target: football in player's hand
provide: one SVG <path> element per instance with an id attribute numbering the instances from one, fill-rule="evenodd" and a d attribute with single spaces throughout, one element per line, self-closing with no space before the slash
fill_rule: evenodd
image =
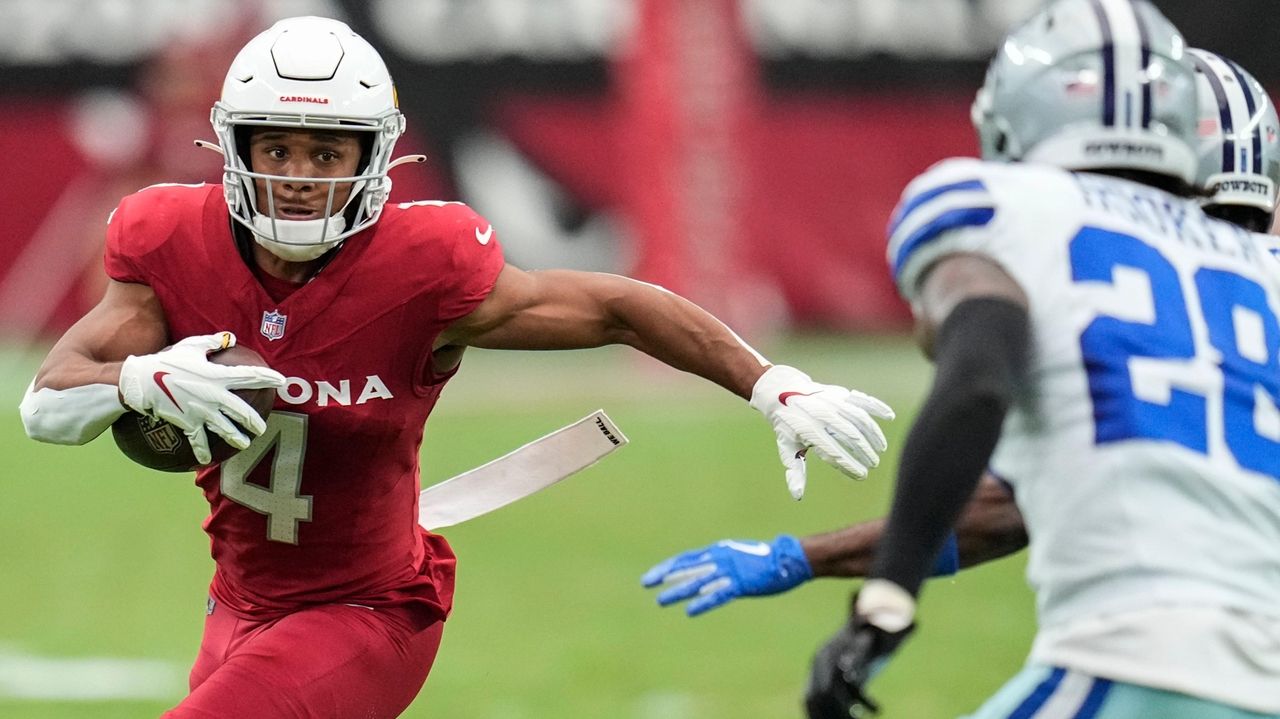
<path id="1" fill-rule="evenodd" d="M 188 439 L 182 430 L 167 422 L 130 410 L 112 424 L 112 435 L 119 449 L 131 460 L 148 468 L 170 472 L 189 472 L 200 468 Z M 264 359 L 254 350 L 238 345 L 209 355 L 209 361 L 222 365 L 248 365 L 264 367 L 268 366 Z M 266 420 L 276 399 L 276 391 L 271 388 L 232 390 L 235 394 L 248 403 Z M 238 451 L 210 430 L 208 434 L 213 465 L 226 460 Z"/>

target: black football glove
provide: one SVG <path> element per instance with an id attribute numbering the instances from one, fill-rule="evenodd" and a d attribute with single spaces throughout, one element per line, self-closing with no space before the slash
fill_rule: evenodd
<path id="1" fill-rule="evenodd" d="M 815 654 L 805 701 L 809 719 L 850 719 L 879 713 L 880 707 L 866 695 L 864 687 L 886 663 L 896 649 L 915 629 L 914 623 L 899 631 L 889 632 L 869 623 L 865 618 L 856 614 Z"/>

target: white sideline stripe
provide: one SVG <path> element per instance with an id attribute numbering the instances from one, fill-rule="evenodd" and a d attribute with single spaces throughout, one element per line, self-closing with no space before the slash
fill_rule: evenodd
<path id="1" fill-rule="evenodd" d="M 40 656 L 21 652 L 9 647 L 0 647 L 0 699 L 68 701 L 136 700 L 141 699 L 176 700 L 186 693 L 186 669 L 174 663 L 160 660 L 105 657 L 60 658 Z"/>
<path id="2" fill-rule="evenodd" d="M 702 716 L 704 712 L 699 712 L 699 702 L 693 694 L 674 691 L 653 691 L 640 696 L 636 701 L 634 707 L 634 716 L 638 719 L 691 719 L 697 716 Z"/>

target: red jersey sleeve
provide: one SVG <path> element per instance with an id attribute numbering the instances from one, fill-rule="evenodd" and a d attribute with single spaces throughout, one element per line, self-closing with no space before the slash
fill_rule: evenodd
<path id="1" fill-rule="evenodd" d="M 124 198 L 108 218 L 104 263 L 107 274 L 112 280 L 153 285 L 152 257 L 184 227 L 197 225 L 206 199 L 218 188 L 206 185 L 182 185 L 162 184 L 148 187 Z"/>
<path id="2" fill-rule="evenodd" d="M 135 204 L 131 202 L 137 195 L 132 195 L 123 199 L 108 217 L 104 261 L 106 273 L 113 280 L 130 283 L 148 283 L 147 276 L 138 266 L 136 247 L 129 241 L 131 234 L 126 227 L 135 223 L 133 217 Z"/>
<path id="3" fill-rule="evenodd" d="M 446 324 L 469 314 L 485 299 L 493 288 L 505 263 L 496 231 L 486 219 L 463 203 L 444 205 L 441 220 L 441 233 L 446 238 L 443 269 L 445 282 L 450 286 L 447 291 L 440 293 L 439 317 Z"/>

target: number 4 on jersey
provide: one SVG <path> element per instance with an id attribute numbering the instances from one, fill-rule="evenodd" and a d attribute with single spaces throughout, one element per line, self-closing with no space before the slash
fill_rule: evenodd
<path id="1" fill-rule="evenodd" d="M 267 532 L 269 540 L 293 544 L 298 544 L 298 522 L 311 520 L 312 496 L 299 494 L 306 443 L 308 417 L 302 414 L 276 411 L 270 414 L 265 431 L 255 439 L 250 446 L 224 462 L 221 467 L 221 492 L 226 498 L 267 516 Z M 247 478 L 273 447 L 276 449 L 271 467 L 269 488 L 247 482 Z"/>

